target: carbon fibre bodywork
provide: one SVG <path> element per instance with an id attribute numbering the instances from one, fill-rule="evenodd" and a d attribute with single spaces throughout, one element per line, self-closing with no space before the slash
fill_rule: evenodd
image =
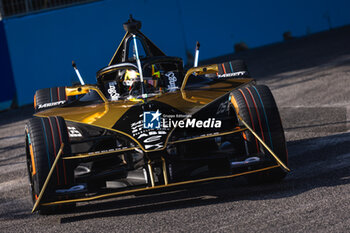
<path id="1" fill-rule="evenodd" d="M 247 143 L 244 132 L 252 130 L 239 115 L 240 110 L 232 94 L 234 90 L 254 85 L 254 79 L 250 78 L 245 66 L 241 61 L 207 65 L 191 68 L 185 73 L 182 66 L 182 60 L 178 58 L 168 57 L 145 36 L 141 33 L 135 21 L 129 20 L 125 27 L 127 31 L 123 39 L 108 66 L 97 72 L 97 85 L 65 87 L 65 96 L 79 96 L 73 101 L 66 101 L 62 104 L 36 112 L 34 117 L 39 118 L 59 117 L 64 119 L 69 133 L 71 153 L 65 154 L 57 149 L 55 161 L 63 160 L 71 165 L 74 170 L 74 182 L 58 188 L 43 200 L 40 199 L 47 186 L 42 187 L 40 195 L 36 200 L 33 211 L 43 206 L 78 202 L 154 189 L 217 179 L 228 178 L 260 172 L 280 167 L 284 169 L 284 165 L 267 145 L 261 142 L 261 147 L 266 149 L 264 153 L 250 153 L 247 148 Z M 132 89 L 127 90 L 128 96 L 122 97 L 122 88 L 118 86 L 123 81 L 119 78 L 122 69 L 137 69 L 136 62 L 128 53 L 133 35 L 137 36 L 145 51 L 145 57 L 141 58 L 142 72 L 147 73 L 147 66 L 151 67 L 153 76 L 155 65 L 171 69 L 148 81 L 156 81 L 160 83 L 157 91 L 147 92 L 146 82 L 141 84 L 147 93 L 142 95 L 132 96 Z M 152 120 L 157 119 L 160 127 L 148 127 L 146 113 L 153 114 Z M 111 83 L 119 90 L 117 99 L 113 99 L 110 91 Z M 50 173 L 44 184 L 50 185 Z M 33 153 L 29 149 L 26 153 Z M 52 165 L 51 172 L 55 169 Z M 165 80 L 160 79 L 164 76 Z"/>
<path id="2" fill-rule="evenodd" d="M 149 151 L 141 141 L 137 140 L 132 132 L 133 124 L 141 120 L 140 117 L 144 111 L 155 111 L 159 110 L 162 114 L 167 116 L 180 115 L 190 115 L 194 118 L 199 119 L 210 116 L 219 117 L 227 112 L 229 100 L 229 92 L 236 88 L 253 81 L 252 79 L 246 79 L 238 80 L 214 81 L 197 89 L 189 90 L 179 90 L 175 92 L 165 93 L 159 96 L 148 98 L 146 103 L 142 102 L 125 100 L 125 101 L 101 103 L 95 103 L 84 106 L 82 106 L 77 102 L 37 113 L 35 116 L 42 117 L 57 116 L 61 116 L 68 122 L 73 122 L 91 125 L 120 133 L 135 141 L 142 150 Z M 173 129 L 171 127 L 160 141 L 165 142 Z M 221 110 L 220 114 L 216 113 Z M 163 150 L 166 145 L 164 144 Z"/>

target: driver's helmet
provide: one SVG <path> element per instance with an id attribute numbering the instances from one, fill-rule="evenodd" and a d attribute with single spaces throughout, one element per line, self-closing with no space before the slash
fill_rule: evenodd
<path id="1" fill-rule="evenodd" d="M 123 81 L 123 84 L 128 87 L 132 87 L 135 82 L 140 82 L 140 74 L 134 70 L 126 70 Z"/>

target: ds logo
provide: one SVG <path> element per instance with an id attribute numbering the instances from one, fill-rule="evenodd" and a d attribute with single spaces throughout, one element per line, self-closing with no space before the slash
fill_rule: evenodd
<path id="1" fill-rule="evenodd" d="M 158 109 L 156 112 L 144 112 L 143 119 L 144 125 L 143 123 L 143 128 L 148 129 L 159 129 L 161 126 L 161 114 Z"/>

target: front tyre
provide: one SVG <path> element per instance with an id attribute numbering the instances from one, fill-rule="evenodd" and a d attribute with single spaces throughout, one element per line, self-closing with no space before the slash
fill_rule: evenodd
<path id="1" fill-rule="evenodd" d="M 60 117 L 50 117 L 48 118 L 34 118 L 30 119 L 26 126 L 25 131 L 26 158 L 29 178 L 31 189 L 33 204 L 36 202 L 53 163 L 62 143 L 64 143 L 63 155 L 72 153 L 66 125 L 64 119 Z M 55 200 L 55 190 L 61 188 L 66 188 L 70 186 L 74 183 L 74 171 L 70 164 L 61 159 L 60 158 L 54 170 L 49 183 L 41 200 L 41 203 L 46 202 L 51 200 Z M 48 214 L 58 210 L 64 210 L 73 206 L 71 205 L 45 206 L 39 206 L 39 214 Z"/>
<path id="2" fill-rule="evenodd" d="M 250 86 L 233 91 L 231 97 L 236 106 L 232 106 L 238 109 L 240 115 L 243 119 L 275 153 L 279 158 L 283 162 L 287 165 L 288 161 L 288 156 L 283 128 L 277 106 L 273 96 L 269 88 L 264 85 L 259 85 L 255 86 Z M 280 181 L 286 176 L 286 172 L 279 168 L 276 168 L 269 170 L 249 175 L 247 178 L 250 183 L 259 183 Z M 245 134 L 247 149 L 247 154 L 251 155 L 259 153 L 269 154 L 258 141 L 250 132 L 246 131 Z"/>

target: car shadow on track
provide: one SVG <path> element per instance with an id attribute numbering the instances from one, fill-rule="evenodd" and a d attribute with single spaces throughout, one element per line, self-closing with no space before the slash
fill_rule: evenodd
<path id="1" fill-rule="evenodd" d="M 332 136 L 296 141 L 288 143 L 290 160 L 289 165 L 292 171 L 283 182 L 271 184 L 254 185 L 250 185 L 242 178 L 198 184 L 178 190 L 179 189 L 172 189 L 165 192 L 155 192 L 151 194 L 145 194 L 134 197 L 125 197 L 120 200 L 106 200 L 78 206 L 74 213 L 70 213 L 71 216 L 61 216 L 61 223 L 68 223 L 91 219 L 104 218 L 116 216 L 123 216 L 150 213 L 208 205 L 231 202 L 233 206 L 237 202 L 243 200 L 263 200 L 287 198 L 293 196 L 306 192 L 317 187 L 342 185 L 350 183 L 350 133 L 346 133 Z"/>

